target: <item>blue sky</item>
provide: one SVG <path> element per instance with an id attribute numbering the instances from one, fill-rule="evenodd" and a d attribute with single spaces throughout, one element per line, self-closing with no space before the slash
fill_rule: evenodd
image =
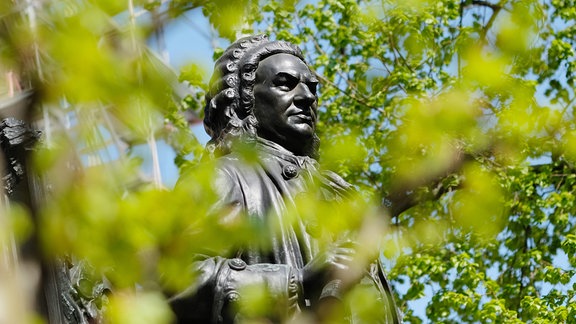
<path id="1" fill-rule="evenodd" d="M 168 24 L 165 28 L 164 33 L 164 39 L 167 62 L 174 70 L 177 75 L 183 67 L 194 63 L 202 67 L 206 73 L 206 78 L 209 78 L 213 67 L 213 48 L 210 23 L 202 14 L 201 9 L 194 9 Z M 175 153 L 171 147 L 160 141 L 158 144 L 158 152 L 163 183 L 168 187 L 172 187 L 175 183 L 178 177 L 178 171 L 174 163 Z M 144 144 L 134 148 L 134 154 L 143 158 L 142 170 L 147 176 L 151 177 L 152 173 L 152 160 L 148 146 Z M 193 131 L 201 143 L 204 144 L 209 140 L 209 136 L 205 132 L 202 124 L 192 126 Z M 161 50 L 157 45 L 156 41 L 152 39 L 149 44 L 153 50 L 160 52 Z M 216 38 L 217 46 L 225 47 L 228 43 Z"/>

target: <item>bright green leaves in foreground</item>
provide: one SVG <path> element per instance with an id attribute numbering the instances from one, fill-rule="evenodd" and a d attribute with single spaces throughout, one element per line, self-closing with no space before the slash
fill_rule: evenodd
<path id="1" fill-rule="evenodd" d="M 116 289 L 125 289 L 137 284 L 147 288 L 161 287 L 169 291 L 180 291 L 192 284 L 196 278 L 189 268 L 197 256 L 202 254 L 228 256 L 235 248 L 246 245 L 259 236 L 266 241 L 261 232 L 265 224 L 252 224 L 241 214 L 235 213 L 232 206 L 219 206 L 217 197 L 212 188 L 215 175 L 213 163 L 205 163 L 184 175 L 174 190 L 156 189 L 140 184 L 130 188 L 121 176 L 131 173 L 127 170 L 122 174 L 112 174 L 104 168 L 95 168 L 77 173 L 74 180 L 59 188 L 57 199 L 48 200 L 42 209 L 43 244 L 47 252 L 55 255 L 66 255 L 81 256 L 90 265 L 103 273 Z"/>
<path id="2" fill-rule="evenodd" d="M 119 324 L 123 323 L 130 324 L 134 324 L 146 322 L 161 323 L 170 323 L 174 320 L 172 312 L 166 304 L 163 297 L 160 293 L 152 293 L 148 292 L 132 293 L 119 293 L 113 296 L 107 307 L 105 316 L 110 323 Z"/>
<path id="3" fill-rule="evenodd" d="M 76 289 L 89 296 L 93 287 L 86 282 L 99 283 L 104 275 L 112 284 L 114 293 L 106 316 L 114 323 L 170 322 L 171 316 L 161 292 L 178 291 L 195 281 L 189 269 L 192 259 L 206 249 L 225 254 L 232 241 L 241 241 L 254 234 L 250 229 L 220 225 L 209 215 L 216 198 L 210 187 L 211 171 L 196 171 L 173 192 L 163 188 L 158 166 L 154 165 L 153 179 L 148 179 L 140 173 L 140 162 L 133 152 L 143 145 L 151 152 L 152 160 L 158 159 L 157 143 L 161 140 L 173 146 L 178 156 L 177 165 L 185 165 L 184 157 L 192 153 L 197 160 L 202 149 L 191 133 L 181 113 L 188 105 L 199 110 L 202 91 L 195 70 L 183 75 L 196 89 L 183 101 L 175 90 L 178 81 L 176 75 L 148 46 L 151 40 L 157 41 L 164 26 L 184 12 L 201 6 L 222 33 L 232 38 L 243 16 L 244 7 L 224 1 L 56 1 L 4 1 L 0 6 L 2 21 L 0 32 L 0 72 L 12 79 L 2 77 L 0 87 L 3 100 L 21 89 L 34 91 L 34 107 L 24 104 L 19 118 L 30 117 L 43 131 L 42 139 L 31 159 L 30 185 L 34 190 L 31 217 L 27 217 L 26 209 L 14 204 L 5 228 L 13 231 L 1 234 L 2 245 L 16 237 L 20 243 L 31 237 L 41 242 L 41 254 L 33 255 L 38 262 L 46 258 L 71 261 L 75 264 L 86 264 L 86 281 Z M 35 293 L 34 289 L 18 287 L 14 290 Z M 2 289 L 0 295 L 12 296 L 16 293 Z M 29 314 L 14 314 L 12 319 L 23 318 Z M 27 281 L 34 286 L 33 274 Z"/>

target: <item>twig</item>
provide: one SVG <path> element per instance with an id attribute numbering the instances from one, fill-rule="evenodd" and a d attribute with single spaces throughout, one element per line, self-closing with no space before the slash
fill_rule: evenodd
<path id="1" fill-rule="evenodd" d="M 314 71 L 314 74 L 320 79 L 327 84 L 335 88 L 340 92 L 346 95 L 355 101 L 369 108 L 377 111 L 385 115 L 387 114 L 384 109 L 372 106 L 373 105 L 368 104 L 365 100 L 358 97 L 354 94 L 350 92 L 344 90 L 337 85 L 332 82 L 325 77 Z M 321 47 L 315 38 L 309 37 L 308 39 L 312 41 L 316 50 L 321 54 L 327 56 L 327 54 Z M 340 72 L 336 73 L 345 80 L 348 79 L 346 77 L 342 76 Z M 346 83 L 354 90 L 355 90 L 353 86 L 351 86 L 349 82 Z M 357 93 L 357 91 L 353 91 Z"/>
<path id="2" fill-rule="evenodd" d="M 493 12 L 489 20 L 483 28 L 481 32 L 481 39 L 485 42 L 486 35 L 488 31 L 493 25 L 498 14 L 503 8 L 503 0 L 498 3 L 499 4 L 494 4 L 488 1 L 482 0 L 474 0 L 472 1 L 462 1 L 460 4 L 460 28 L 462 22 L 463 14 L 463 10 L 471 6 L 481 6 L 490 8 Z"/>
<path id="3" fill-rule="evenodd" d="M 364 100 L 357 97 L 353 94 L 346 91 L 342 89 L 332 82 L 323 76 L 314 71 L 315 76 L 322 80 L 325 83 L 333 87 L 339 91 L 352 99 L 357 102 L 369 108 L 377 111 L 384 115 L 387 115 L 387 113 L 383 108 L 375 107 L 369 104 L 365 101 Z"/>

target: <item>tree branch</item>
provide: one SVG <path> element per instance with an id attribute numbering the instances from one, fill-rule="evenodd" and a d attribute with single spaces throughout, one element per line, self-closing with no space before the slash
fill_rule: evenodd
<path id="1" fill-rule="evenodd" d="M 414 181 L 403 181 L 392 189 L 385 199 L 387 206 L 391 213 L 392 217 L 396 217 L 403 212 L 419 204 L 422 200 L 417 193 L 417 188 L 427 187 L 432 188 L 433 195 L 430 199 L 438 199 L 444 194 L 458 187 L 444 186 L 441 181 L 448 176 L 456 173 L 462 168 L 465 163 L 475 158 L 470 154 L 465 154 L 461 152 L 457 152 L 454 156 L 451 163 L 444 169 L 439 172 L 418 179 Z"/>
<path id="2" fill-rule="evenodd" d="M 470 1 L 462 1 L 460 4 L 460 15 L 462 20 L 463 14 L 463 9 L 473 6 L 477 6 L 488 7 L 493 11 L 488 22 L 486 24 L 482 29 L 481 34 L 481 39 L 484 40 L 488 31 L 493 25 L 498 14 L 503 8 L 502 3 L 504 1 L 500 1 L 500 3 L 496 4 L 483 0 L 474 0 Z"/>
<path id="3" fill-rule="evenodd" d="M 445 169 L 441 171 L 411 182 L 403 182 L 393 187 L 385 198 L 385 205 L 390 211 L 392 217 L 396 217 L 403 212 L 423 202 L 424 201 L 438 199 L 443 195 L 451 190 L 458 189 L 458 186 L 445 186 L 441 183 L 446 177 L 458 173 L 465 163 L 474 160 L 478 157 L 492 150 L 488 149 L 484 152 L 470 153 L 456 153 L 452 161 Z M 576 173 L 576 167 L 562 160 L 546 164 L 542 164 L 529 166 L 531 173 L 554 172 L 552 176 L 562 177 L 556 186 L 557 191 L 565 176 Z M 417 189 L 427 187 L 432 190 L 432 195 L 423 199 L 418 194 Z"/>
<path id="4" fill-rule="evenodd" d="M 471 1 L 463 1 L 464 6 L 462 7 L 465 8 L 466 8 L 470 6 L 482 6 L 487 7 L 493 10 L 493 11 L 497 11 L 502 9 L 501 5 L 497 4 L 490 3 L 489 1 L 481 0 L 475 0 Z"/>

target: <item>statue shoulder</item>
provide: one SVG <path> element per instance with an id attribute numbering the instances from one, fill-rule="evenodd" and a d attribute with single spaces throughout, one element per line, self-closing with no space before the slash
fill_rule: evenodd
<path id="1" fill-rule="evenodd" d="M 244 192 L 256 190 L 262 183 L 262 174 L 267 172 L 261 162 L 253 161 L 247 161 L 245 157 L 244 157 L 239 154 L 231 153 L 227 155 L 220 157 L 215 160 L 215 167 L 214 182 L 215 188 L 220 195 L 227 195 L 234 192 L 237 196 Z"/>
<path id="2" fill-rule="evenodd" d="M 253 173 L 255 168 L 258 163 L 250 163 L 244 158 L 238 154 L 234 153 L 230 153 L 230 154 L 220 157 L 215 160 L 215 170 L 217 178 L 222 177 L 229 177 L 236 178 L 240 176 L 244 176 Z"/>

